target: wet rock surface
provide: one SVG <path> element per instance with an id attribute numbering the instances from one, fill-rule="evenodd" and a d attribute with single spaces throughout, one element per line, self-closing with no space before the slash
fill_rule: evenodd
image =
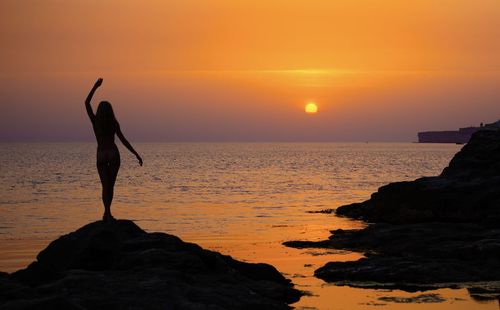
<path id="1" fill-rule="evenodd" d="M 271 265 L 244 263 L 218 253 L 202 249 L 197 245 L 185 242 L 174 236 L 162 233 L 146 233 L 131 221 L 121 220 L 112 223 L 96 222 L 87 225 L 54 241 L 37 256 L 37 260 L 24 269 L 10 274 L 0 273 L 0 308 L 5 309 L 256 309 L 289 309 L 288 303 L 296 302 L 302 294 L 294 288 L 290 281 L 284 277 Z"/>
<path id="2" fill-rule="evenodd" d="M 490 281 L 500 280 L 500 228 L 486 228 L 477 224 L 437 223 L 421 223 L 404 225 L 380 224 L 373 224 L 362 230 L 342 230 L 332 231 L 333 235 L 327 240 L 317 242 L 301 241 L 286 241 L 285 245 L 298 248 L 315 247 L 349 250 L 364 253 L 366 257 L 357 261 L 345 262 L 330 262 L 315 271 L 315 275 L 324 280 L 332 282 L 345 281 L 352 281 L 385 283 L 399 287 L 407 286 L 410 291 L 415 286 L 424 287 L 428 284 L 444 283 L 444 287 L 453 282 Z"/>
<path id="3" fill-rule="evenodd" d="M 446 300 L 439 295 L 437 294 L 423 294 L 413 297 L 396 297 L 390 296 L 382 297 L 378 298 L 379 301 L 397 303 L 403 304 L 412 303 L 440 303 L 445 301 Z"/>
<path id="4" fill-rule="evenodd" d="M 449 287 L 465 287 L 476 298 L 483 290 L 485 298 L 499 298 L 500 294 L 500 131 L 479 131 L 472 138 L 452 160 L 439 176 L 418 179 L 414 181 L 393 183 L 382 187 L 367 201 L 341 207 L 335 212 L 339 215 L 363 220 L 370 223 L 366 228 L 359 230 L 333 230 L 330 239 L 316 242 L 304 241 L 288 241 L 285 245 L 298 248 L 314 247 L 348 250 L 364 253 L 365 257 L 357 261 L 341 262 L 330 262 L 315 271 L 316 276 L 329 282 L 360 287 L 392 287 L 410 291 Z"/>

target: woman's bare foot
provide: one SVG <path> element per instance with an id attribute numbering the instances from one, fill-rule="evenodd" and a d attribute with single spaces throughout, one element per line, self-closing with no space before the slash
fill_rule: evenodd
<path id="1" fill-rule="evenodd" d="M 103 217 L 102 221 L 103 219 L 103 222 L 111 222 L 117 220 L 109 213 L 104 213 Z"/>

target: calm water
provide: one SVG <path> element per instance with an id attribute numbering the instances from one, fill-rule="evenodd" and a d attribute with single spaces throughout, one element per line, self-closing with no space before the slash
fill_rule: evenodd
<path id="1" fill-rule="evenodd" d="M 242 260 L 271 263 L 292 279 L 299 289 L 310 291 L 312 296 L 302 298 L 295 306 L 299 308 L 315 307 L 321 309 L 373 309 L 382 304 L 384 309 L 498 309 L 497 302 L 478 302 L 471 299 L 466 290 L 440 290 L 434 292 L 446 300 L 440 303 L 404 304 L 379 300 L 380 297 L 409 297 L 419 295 L 393 290 L 368 290 L 328 285 L 312 276 L 314 270 L 328 261 L 358 259 L 360 254 L 340 251 L 310 250 L 297 250 L 281 246 L 282 241 L 297 239 L 317 240 L 327 238 L 331 229 L 363 227 L 363 223 L 337 218 L 333 215 L 306 212 L 338 207 L 343 204 L 364 200 L 381 185 L 391 182 L 438 174 L 461 147 L 456 145 L 429 145 L 405 143 L 215 143 L 161 143 L 155 144 L 135 144 L 145 161 L 144 167 L 139 167 L 133 156 L 121 148 L 122 165 L 116 186 L 113 210 L 116 217 L 132 219 L 147 231 L 163 231 Z M 25 266 L 54 238 L 100 218 L 102 211 L 100 199 L 100 185 L 95 165 L 95 143 L 62 144 L 0 144 L 0 271 L 12 271 Z"/>

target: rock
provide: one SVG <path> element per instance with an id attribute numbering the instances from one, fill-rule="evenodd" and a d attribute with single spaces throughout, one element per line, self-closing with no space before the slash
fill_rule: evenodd
<path id="1" fill-rule="evenodd" d="M 392 183 L 382 187 L 365 202 L 339 207 L 336 214 L 362 220 L 372 223 L 362 230 L 334 230 L 328 240 L 316 241 L 287 241 L 285 245 L 298 248 L 315 247 L 348 250 L 364 253 L 365 257 L 357 261 L 345 262 L 330 262 L 315 271 L 316 276 L 328 282 L 359 287 L 393 287 L 411 291 L 442 287 L 465 287 L 478 299 L 478 292 L 487 291 L 487 298 L 500 298 L 500 131 L 479 131 L 473 135 L 469 143 L 458 152 L 439 176 L 422 178 L 409 182 Z"/>
<path id="2" fill-rule="evenodd" d="M 313 214 L 317 213 L 330 214 L 335 213 L 335 209 L 324 209 L 322 210 L 314 210 L 307 211 L 305 212 Z"/>
<path id="3" fill-rule="evenodd" d="M 473 135 L 469 143 L 459 151 L 439 176 L 422 178 L 409 182 L 397 182 L 383 186 L 367 201 L 339 207 L 336 211 L 337 215 L 360 219 L 370 222 L 384 222 L 398 224 L 438 221 L 443 222 L 480 222 L 493 224 L 500 223 L 500 165 L 500 131 L 479 131 Z"/>
<path id="4" fill-rule="evenodd" d="M 378 300 L 380 301 L 404 304 L 413 303 L 421 304 L 422 303 L 441 303 L 445 301 L 446 301 L 443 297 L 438 294 L 420 294 L 420 295 L 412 297 L 407 297 L 389 296 L 379 297 Z"/>
<path id="5" fill-rule="evenodd" d="M 341 263 L 330 263 L 316 271 L 316 276 L 328 281 L 343 281 L 348 280 L 381 282 L 386 283 L 390 282 L 402 287 L 405 283 L 420 284 L 429 284 L 474 281 L 500 281 L 500 263 L 497 244 L 500 239 L 500 229 L 487 229 L 475 224 L 464 224 L 422 223 L 405 225 L 375 224 L 361 230 L 352 230 L 328 240 L 328 248 L 345 249 L 367 253 L 366 257 L 355 262 Z M 318 243 L 320 247 L 325 247 L 325 241 Z"/>
<path id="6" fill-rule="evenodd" d="M 121 220 L 112 223 L 94 222 L 56 240 L 38 254 L 37 260 L 24 269 L 11 274 L 0 274 L 0 308 L 4 309 L 249 309 L 253 308 L 274 309 L 288 309 L 288 304 L 299 300 L 301 293 L 293 288 L 291 281 L 285 278 L 272 266 L 265 264 L 254 264 L 241 262 L 224 255 L 203 249 L 195 244 L 187 243 L 174 236 L 162 233 L 146 233 L 131 221 Z"/>
<path id="7" fill-rule="evenodd" d="M 315 271 L 315 276 L 328 282 L 356 287 L 391 288 L 413 291 L 449 287 L 463 287 L 477 292 L 490 280 L 498 284 L 488 291 L 490 295 L 496 292 L 496 296 L 500 296 L 500 267 L 499 252 L 500 228 L 486 228 L 478 224 L 466 223 L 419 223 L 402 225 L 384 224 L 373 224 L 361 230 L 344 230 L 323 241 L 288 241 L 285 245 L 297 248 L 326 248 L 348 250 L 364 253 L 365 257 L 356 261 L 342 262 L 330 262 Z"/>

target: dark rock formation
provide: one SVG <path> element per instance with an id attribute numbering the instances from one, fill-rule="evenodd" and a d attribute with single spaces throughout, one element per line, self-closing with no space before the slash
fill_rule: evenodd
<path id="1" fill-rule="evenodd" d="M 305 212 L 310 213 L 312 214 L 316 213 L 331 214 L 335 212 L 335 209 L 326 209 L 322 210 L 315 210 L 307 211 Z"/>
<path id="2" fill-rule="evenodd" d="M 300 292 L 272 266 L 265 264 L 254 264 L 241 262 L 215 252 L 205 250 L 194 244 L 186 243 L 174 236 L 162 233 L 146 233 L 131 221 L 121 220 L 111 223 L 96 222 L 87 225 L 72 233 L 65 235 L 54 241 L 37 256 L 37 260 L 24 269 L 9 275 L 4 273 L 0 273 L 0 308 L 5 309 L 257 309 L 288 309 L 288 303 L 297 301 L 300 297 Z"/>
<path id="3" fill-rule="evenodd" d="M 500 281 L 500 228 L 492 228 L 486 229 L 481 225 L 465 223 L 420 223 L 404 225 L 380 224 L 373 224 L 362 230 L 335 230 L 329 240 L 316 242 L 306 241 L 295 241 L 285 242 L 285 245 L 297 248 L 314 247 L 344 249 L 365 253 L 366 257 L 354 262 L 331 262 L 315 271 L 316 276 L 327 281 L 336 282 L 340 281 L 355 282 L 371 281 L 378 283 L 393 284 L 397 287 L 440 287 L 439 283 L 448 286 L 452 283 L 476 281 Z"/>
<path id="4" fill-rule="evenodd" d="M 336 212 L 337 215 L 360 219 L 370 222 L 384 222 L 398 224 L 436 221 L 443 222 L 467 222 L 500 223 L 500 131 L 480 131 L 474 134 L 470 142 L 461 149 L 439 176 L 421 178 L 414 181 L 392 183 L 382 187 L 365 202 L 339 207 Z"/>
<path id="5" fill-rule="evenodd" d="M 500 131 L 481 131 L 474 134 L 470 142 L 458 153 L 439 176 L 418 179 L 414 181 L 393 183 L 382 187 L 367 201 L 338 208 L 337 214 L 373 223 L 363 230 L 334 230 L 330 239 L 318 242 L 300 241 L 288 241 L 285 245 L 298 248 L 313 247 L 345 249 L 364 253 L 365 257 L 357 261 L 345 262 L 331 262 L 315 271 L 316 276 L 327 281 L 345 285 L 368 287 L 394 287 L 409 290 L 443 287 L 467 287 L 470 292 L 487 291 L 489 297 L 500 297 Z"/>

